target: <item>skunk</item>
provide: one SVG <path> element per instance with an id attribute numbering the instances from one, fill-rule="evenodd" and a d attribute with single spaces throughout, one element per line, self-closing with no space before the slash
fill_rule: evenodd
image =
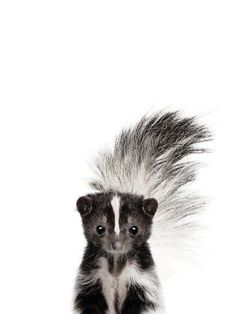
<path id="1" fill-rule="evenodd" d="M 113 148 L 99 154 L 94 163 L 95 177 L 89 184 L 95 192 L 79 198 L 76 205 L 81 217 L 87 244 L 76 282 L 74 304 L 74 313 L 87 314 L 159 314 L 164 313 L 164 305 L 162 299 L 161 286 L 157 269 L 159 269 L 158 244 L 175 247 L 186 246 L 189 240 L 197 229 L 197 217 L 204 204 L 200 198 L 187 189 L 190 182 L 194 181 L 198 164 L 191 156 L 208 151 L 203 144 L 212 138 L 207 127 L 198 123 L 196 117 L 184 118 L 177 112 L 168 112 L 145 116 L 132 128 L 124 129 L 116 139 Z M 153 258 L 149 244 L 148 239 L 156 239 L 155 254 L 158 258 Z"/>

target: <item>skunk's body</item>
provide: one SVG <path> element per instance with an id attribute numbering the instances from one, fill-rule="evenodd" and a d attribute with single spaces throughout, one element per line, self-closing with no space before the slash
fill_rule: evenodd
<path id="1" fill-rule="evenodd" d="M 163 307 L 159 280 L 155 270 L 155 264 L 159 267 L 159 259 L 154 261 L 147 241 L 151 234 L 152 224 L 152 237 L 159 246 L 170 247 L 186 247 L 197 226 L 195 217 L 203 206 L 202 201 L 191 193 L 186 191 L 185 186 L 194 180 L 197 163 L 190 159 L 191 155 L 204 152 L 204 148 L 195 145 L 210 140 L 210 134 L 204 126 L 198 124 L 194 118 L 181 118 L 178 113 L 159 114 L 143 118 L 133 129 L 123 130 L 116 140 L 114 149 L 100 154 L 95 162 L 95 167 L 97 178 L 89 183 L 97 192 L 78 199 L 77 205 L 82 217 L 85 233 L 88 243 L 78 277 L 76 288 L 75 308 L 76 313 L 125 314 L 144 314 L 163 313 Z M 159 254 L 158 245 L 155 249 L 155 257 Z"/>

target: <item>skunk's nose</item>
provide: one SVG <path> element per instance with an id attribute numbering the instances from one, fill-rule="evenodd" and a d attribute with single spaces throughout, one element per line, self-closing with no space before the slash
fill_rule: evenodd
<path id="1" fill-rule="evenodd" d="M 123 243 L 120 241 L 116 240 L 116 241 L 112 243 L 112 246 L 113 250 L 121 250 L 123 247 Z"/>

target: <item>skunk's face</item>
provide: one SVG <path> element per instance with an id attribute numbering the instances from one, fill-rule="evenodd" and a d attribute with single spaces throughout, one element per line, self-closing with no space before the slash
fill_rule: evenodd
<path id="1" fill-rule="evenodd" d="M 81 215 L 86 239 L 94 244 L 98 249 L 102 249 L 109 253 L 126 253 L 140 246 L 150 237 L 151 231 L 152 219 L 155 214 L 158 204 L 154 198 L 146 199 L 140 196 L 129 194 L 99 193 L 95 194 L 91 194 L 79 198 L 77 202 L 77 208 Z"/>

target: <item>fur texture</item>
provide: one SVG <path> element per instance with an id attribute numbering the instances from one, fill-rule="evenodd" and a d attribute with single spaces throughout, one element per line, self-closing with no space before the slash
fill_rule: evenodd
<path id="1" fill-rule="evenodd" d="M 141 314 L 164 313 L 160 283 L 155 269 L 157 265 L 158 275 L 162 272 L 162 265 L 170 265 L 176 255 L 182 256 L 192 248 L 192 240 L 198 227 L 198 215 L 205 203 L 188 188 L 190 183 L 194 181 L 198 164 L 193 157 L 206 151 L 203 144 L 211 139 L 210 133 L 206 127 L 197 123 L 196 118 L 182 118 L 177 111 L 142 118 L 140 122 L 133 128 L 123 130 L 117 138 L 113 149 L 101 153 L 95 161 L 94 166 L 96 178 L 90 181 L 90 186 L 97 192 L 80 198 L 77 202 L 77 207 L 81 215 L 85 233 L 88 243 L 80 269 L 76 286 L 75 308 L 76 313 L 125 314 Z M 155 253 L 153 258 L 147 241 L 152 233 L 151 241 Z"/>
<path id="2" fill-rule="evenodd" d="M 205 205 L 205 200 L 197 195 L 191 188 L 191 184 L 195 179 L 199 164 L 199 154 L 208 152 L 206 143 L 212 139 L 207 127 L 199 123 L 196 117 L 185 118 L 178 112 L 172 112 L 164 113 L 160 112 L 151 116 L 145 116 L 132 128 L 124 129 L 116 139 L 113 149 L 100 153 L 93 163 L 93 169 L 96 175 L 95 179 L 88 182 L 93 189 L 101 192 L 116 191 L 141 195 L 145 197 L 155 197 L 159 205 L 154 220 L 153 232 L 150 243 L 153 248 L 154 256 L 158 263 L 159 274 L 166 275 L 185 259 L 191 258 L 193 251 L 197 249 L 195 238 L 199 236 L 199 229 L 201 225 L 199 221 L 199 214 Z"/>

